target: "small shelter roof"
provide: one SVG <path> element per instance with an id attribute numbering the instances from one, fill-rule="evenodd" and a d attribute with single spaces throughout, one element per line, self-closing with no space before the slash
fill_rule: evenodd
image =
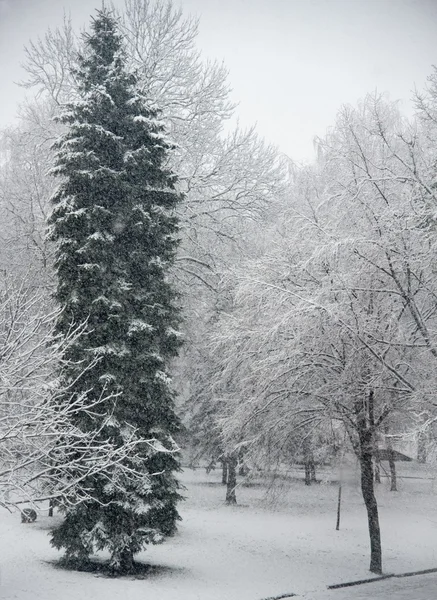
<path id="1" fill-rule="evenodd" d="M 380 448 L 375 450 L 375 457 L 379 458 L 380 461 L 389 461 L 389 449 Z M 409 462 L 413 460 L 413 459 L 402 453 L 396 450 L 392 450 L 394 460 L 402 462 Z"/>

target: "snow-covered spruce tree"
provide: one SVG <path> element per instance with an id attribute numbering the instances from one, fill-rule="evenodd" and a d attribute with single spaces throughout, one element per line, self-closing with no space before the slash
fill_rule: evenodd
<path id="1" fill-rule="evenodd" d="M 129 486 L 121 494 L 120 485 L 108 486 L 98 474 L 84 482 L 95 498 L 66 511 L 64 521 L 53 533 L 52 544 L 59 549 L 65 548 L 67 560 L 80 565 L 94 550 L 109 549 L 111 556 L 110 567 L 116 572 L 129 572 L 133 567 L 133 556 L 149 543 L 154 543 L 175 532 L 178 516 L 176 504 L 180 498 L 175 473 L 180 467 L 172 436 L 178 431 L 179 421 L 174 411 L 174 398 L 167 370 L 169 360 L 177 354 L 180 344 L 177 296 L 166 277 L 176 252 L 178 224 L 173 211 L 181 197 L 175 189 L 177 178 L 165 165 L 173 145 L 165 139 L 163 123 L 158 120 L 159 114 L 138 91 L 135 78 L 126 71 L 122 40 L 117 30 L 117 21 L 103 8 L 92 21 L 91 33 L 85 37 L 76 77 L 79 85 L 80 99 L 66 106 L 60 119 L 69 128 L 56 144 L 57 154 L 53 173 L 63 179 L 53 198 L 53 210 L 49 219 L 50 237 L 56 243 L 57 299 L 63 309 L 57 325 L 59 333 L 65 334 L 77 324 L 86 322 L 86 334 L 70 349 L 66 368 L 62 375 L 71 385 L 76 376 L 74 361 L 80 371 L 98 357 L 98 364 L 77 381 L 77 393 L 87 391 L 90 402 L 111 391 L 118 395 L 106 412 L 112 411 L 111 427 L 104 427 L 101 436 L 122 443 L 126 432 L 135 429 L 144 442 L 139 463 L 131 467 L 144 470 L 144 484 Z M 79 424 L 84 429 L 102 426 L 101 405 L 95 415 Z"/>

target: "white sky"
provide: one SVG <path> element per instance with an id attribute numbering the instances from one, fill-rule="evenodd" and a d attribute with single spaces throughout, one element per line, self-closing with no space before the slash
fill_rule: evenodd
<path id="1" fill-rule="evenodd" d="M 338 109 L 342 103 L 354 103 L 370 91 L 389 92 L 392 100 L 400 100 L 405 113 L 411 113 L 411 91 L 415 86 L 422 88 L 433 64 L 437 64 L 437 0 L 179 0 L 184 12 L 200 16 L 199 47 L 206 57 L 223 60 L 229 69 L 234 100 L 239 102 L 238 114 L 243 125 L 257 123 L 259 132 L 297 161 L 312 158 L 312 141 L 315 135 L 322 135 L 333 122 Z M 101 6 L 100 0 L 0 0 L 0 127 L 12 121 L 18 101 L 23 92 L 12 83 L 21 78 L 20 63 L 23 59 L 23 47 L 29 40 L 43 34 L 48 26 L 55 27 L 62 19 L 63 9 L 70 11 L 75 23 L 80 26 L 87 24 L 95 6 Z M 122 5 L 124 0 L 116 0 L 116 4 Z"/>

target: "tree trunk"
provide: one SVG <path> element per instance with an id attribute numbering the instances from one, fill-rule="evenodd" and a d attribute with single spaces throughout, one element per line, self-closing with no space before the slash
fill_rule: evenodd
<path id="1" fill-rule="evenodd" d="M 221 461 L 222 469 L 222 484 L 225 485 L 227 484 L 228 480 L 228 466 L 226 458 Z"/>
<path id="2" fill-rule="evenodd" d="M 337 513 L 337 517 L 336 530 L 338 531 L 340 528 L 341 507 L 341 500 L 342 486 L 341 484 L 339 485 L 338 496 Z"/>
<path id="3" fill-rule="evenodd" d="M 426 463 L 427 457 L 427 442 L 426 435 L 423 431 L 418 434 L 418 438 L 417 459 L 419 463 Z"/>
<path id="4" fill-rule="evenodd" d="M 388 459 L 390 471 L 390 481 L 391 479 L 390 491 L 397 491 L 397 483 L 396 468 L 393 449 L 390 437 L 388 437 L 389 431 L 389 427 L 387 424 L 385 428 L 386 439 L 386 443 L 388 454 Z"/>
<path id="5" fill-rule="evenodd" d="M 307 485 L 307 486 L 311 485 L 311 477 L 310 464 L 307 462 L 305 462 L 305 485 Z"/>
<path id="6" fill-rule="evenodd" d="M 315 481 L 315 470 L 314 459 L 311 447 L 311 439 L 307 435 L 303 441 L 303 453 L 304 457 L 305 477 L 305 485 L 311 485 L 311 481 Z M 314 472 L 314 478 L 312 477 Z"/>
<path id="7" fill-rule="evenodd" d="M 371 554 L 370 565 L 370 571 L 374 573 L 382 573 L 382 555 L 380 533 L 378 510 L 374 489 L 372 462 L 371 452 L 363 452 L 360 459 L 361 473 L 361 486 L 363 498 L 365 503 L 368 517 L 368 522 L 370 541 Z"/>
<path id="8" fill-rule="evenodd" d="M 397 491 L 397 482 L 396 469 L 393 450 L 389 450 L 389 466 L 390 470 L 391 482 L 390 491 Z"/>
<path id="9" fill-rule="evenodd" d="M 236 495 L 236 488 L 237 482 L 236 475 L 237 459 L 233 457 L 227 458 L 227 480 L 226 503 L 229 504 L 237 504 Z"/>
<path id="10" fill-rule="evenodd" d="M 311 482 L 317 482 L 316 477 L 316 469 L 314 460 L 313 458 L 310 462 L 310 478 Z"/>
<path id="11" fill-rule="evenodd" d="M 375 483 L 381 484 L 381 477 L 380 473 L 381 469 L 381 465 L 380 460 L 378 454 L 375 458 L 375 473 L 374 477 Z"/>
<path id="12" fill-rule="evenodd" d="M 49 506 L 48 515 L 49 517 L 53 517 L 54 503 L 53 499 L 52 498 L 49 502 Z"/>
<path id="13" fill-rule="evenodd" d="M 363 497 L 367 512 L 371 554 L 370 559 L 370 571 L 378 574 L 382 574 L 382 553 L 378 509 L 374 489 L 374 480 L 372 454 L 373 452 L 373 427 L 369 427 L 364 410 L 363 406 L 357 414 L 357 426 L 359 437 L 359 441 L 361 476 L 361 488 Z M 373 412 L 373 391 L 369 392 L 369 415 L 371 416 Z M 373 419 L 369 419 L 371 423 Z"/>
<path id="14" fill-rule="evenodd" d="M 121 552 L 120 556 L 119 569 L 119 574 L 128 574 L 134 572 L 134 556 L 132 550 L 126 549 Z"/>

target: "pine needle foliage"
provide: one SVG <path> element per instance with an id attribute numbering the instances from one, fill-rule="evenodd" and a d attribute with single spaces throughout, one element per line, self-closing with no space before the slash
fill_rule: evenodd
<path id="1" fill-rule="evenodd" d="M 67 130 L 55 146 L 57 152 L 52 174 L 60 178 L 60 184 L 52 199 L 53 208 L 49 221 L 49 238 L 56 243 L 57 299 L 63 309 L 57 324 L 58 334 L 65 335 L 80 323 L 86 323 L 84 335 L 69 349 L 61 375 L 71 390 L 65 401 L 86 392 L 91 407 L 97 402 L 99 407 L 85 412 L 79 425 L 83 430 L 100 428 L 102 438 L 121 444 L 137 439 L 137 457 L 130 463 L 95 472 L 80 483 L 88 488 L 90 499 L 65 509 L 65 519 L 52 535 L 52 545 L 65 551 L 67 560 L 83 565 L 97 549 L 110 550 L 112 570 L 119 573 L 133 570 L 133 556 L 149 543 L 155 543 L 175 531 L 178 517 L 176 505 L 180 497 L 175 473 L 179 470 L 179 459 L 173 439 L 180 426 L 174 407 L 174 397 L 168 372 L 170 360 L 177 355 L 180 346 L 178 297 L 168 277 L 178 244 L 178 223 L 174 210 L 182 198 L 176 189 L 177 177 L 168 167 L 168 157 L 174 147 L 168 139 L 158 111 L 139 91 L 135 77 L 127 71 L 122 38 L 118 32 L 117 21 L 105 7 L 92 20 L 91 32 L 85 36 L 76 76 L 80 98 L 65 107 L 60 118 Z M 128 476 L 140 472 L 144 477 Z"/>

